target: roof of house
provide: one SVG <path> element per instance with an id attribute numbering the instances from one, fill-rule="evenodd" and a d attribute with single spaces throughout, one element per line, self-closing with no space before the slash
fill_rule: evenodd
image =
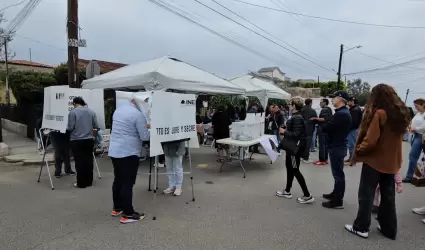
<path id="1" fill-rule="evenodd" d="M 269 72 L 273 71 L 277 69 L 282 75 L 286 74 L 282 72 L 279 67 L 265 67 L 267 68 L 262 68 L 257 72 L 261 73 L 265 72 Z"/>
<path id="2" fill-rule="evenodd" d="M 127 64 L 118 63 L 114 62 L 103 61 L 97 60 L 93 60 L 79 59 L 78 64 L 78 68 L 86 68 L 90 61 L 96 61 L 99 65 L 102 73 L 104 73 L 112 71 L 118 69 L 122 67 L 127 66 Z"/>
<path id="3" fill-rule="evenodd" d="M 8 64 L 13 65 L 18 65 L 34 67 L 43 68 L 47 68 L 51 69 L 55 68 L 54 66 L 43 64 L 35 62 L 24 60 L 8 60 Z M 5 61 L 4 60 L 0 60 L 0 63 L 5 63 Z"/>

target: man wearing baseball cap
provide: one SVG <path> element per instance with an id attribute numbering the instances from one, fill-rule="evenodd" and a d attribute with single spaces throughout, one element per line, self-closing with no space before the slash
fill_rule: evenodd
<path id="1" fill-rule="evenodd" d="M 321 204 L 326 208 L 343 209 L 343 200 L 345 192 L 345 175 L 343 170 L 344 168 L 344 159 L 347 153 L 347 137 L 350 130 L 351 122 L 351 114 L 346 106 L 350 97 L 347 92 L 340 90 L 329 96 L 332 97 L 332 103 L 335 108 L 335 112 L 329 121 L 323 123 L 322 127 L 322 131 L 327 134 L 329 155 L 332 174 L 334 178 L 334 186 L 333 191 L 329 194 L 324 194 L 323 198 L 330 200 Z M 317 118 L 320 122 L 324 120 L 323 118 Z"/>

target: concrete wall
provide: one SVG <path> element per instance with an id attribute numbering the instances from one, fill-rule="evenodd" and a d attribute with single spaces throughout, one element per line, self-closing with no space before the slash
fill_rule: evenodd
<path id="1" fill-rule="evenodd" d="M 299 96 L 305 98 L 319 98 L 320 96 L 320 88 L 308 88 L 292 87 L 288 87 L 290 88 L 285 88 L 283 89 L 292 95 L 290 96 Z"/>
<path id="2" fill-rule="evenodd" d="M 2 125 L 2 129 L 4 129 L 17 134 L 27 137 L 27 125 L 26 125 L 8 120 L 9 119 L 3 119 L 3 118 L 1 119 Z"/>

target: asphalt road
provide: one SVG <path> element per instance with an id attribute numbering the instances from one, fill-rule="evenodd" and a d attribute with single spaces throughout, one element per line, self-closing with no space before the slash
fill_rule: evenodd
<path id="1" fill-rule="evenodd" d="M 294 198 L 302 194 L 298 184 L 294 181 L 293 190 L 294 199 L 288 200 L 274 196 L 276 190 L 282 188 L 286 182 L 283 157 L 271 165 L 265 156 L 259 155 L 253 163 L 246 163 L 247 179 L 242 178 L 242 172 L 238 166 L 225 166 L 224 172 L 219 173 L 214 150 L 210 148 L 203 148 L 193 151 L 194 177 L 196 201 L 191 203 L 190 179 L 185 176 L 183 196 L 179 197 L 166 196 L 158 194 L 156 214 L 157 220 L 153 221 L 152 192 L 148 192 L 147 164 L 141 165 L 134 195 L 134 203 L 136 210 L 147 214 L 145 221 L 121 226 L 118 218 L 110 218 L 111 203 L 112 167 L 108 158 L 98 159 L 103 178 L 96 181 L 92 188 L 81 190 L 72 187 L 73 177 L 54 179 L 56 190 L 50 190 L 46 173 L 43 174 L 41 183 L 36 183 L 39 168 L 0 163 L 0 249 L 103 249 L 268 249 L 409 249 L 424 249 L 425 241 L 425 225 L 421 221 L 421 217 L 412 213 L 410 208 L 425 205 L 425 189 L 406 184 L 403 194 L 397 196 L 397 208 L 399 223 L 399 234 L 396 241 L 389 240 L 380 235 L 376 229 L 376 222 L 373 220 L 369 239 L 362 239 L 346 232 L 343 227 L 345 223 L 352 223 L 357 211 L 357 192 L 361 167 L 346 168 L 347 190 L 344 210 L 328 210 L 321 207 L 321 195 L 331 191 L 333 180 L 329 168 L 303 164 L 301 170 L 305 176 L 310 190 L 317 200 L 315 204 L 299 205 Z M 160 176 L 160 188 L 166 188 L 166 176 Z M 405 167 L 409 147 L 406 142 L 405 147 Z"/>

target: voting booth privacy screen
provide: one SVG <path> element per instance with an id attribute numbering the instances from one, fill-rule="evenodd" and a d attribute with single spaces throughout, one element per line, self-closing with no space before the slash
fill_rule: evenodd
<path id="1" fill-rule="evenodd" d="M 96 113 L 98 124 L 101 129 L 105 129 L 104 97 L 103 93 L 103 89 L 97 89 L 93 90 L 70 88 L 67 86 L 53 86 L 44 88 L 44 102 L 43 113 L 42 128 L 57 130 L 65 134 L 67 128 L 69 112 L 74 108 L 72 102 L 75 97 L 79 97 L 83 98 L 89 108 Z"/>
<path id="2" fill-rule="evenodd" d="M 189 147 L 199 147 L 196 129 L 196 96 L 193 94 L 182 94 L 159 91 L 155 91 L 151 93 L 151 118 L 150 141 L 150 155 L 153 156 L 163 154 L 161 142 L 167 142 L 185 139 L 189 139 Z"/>

